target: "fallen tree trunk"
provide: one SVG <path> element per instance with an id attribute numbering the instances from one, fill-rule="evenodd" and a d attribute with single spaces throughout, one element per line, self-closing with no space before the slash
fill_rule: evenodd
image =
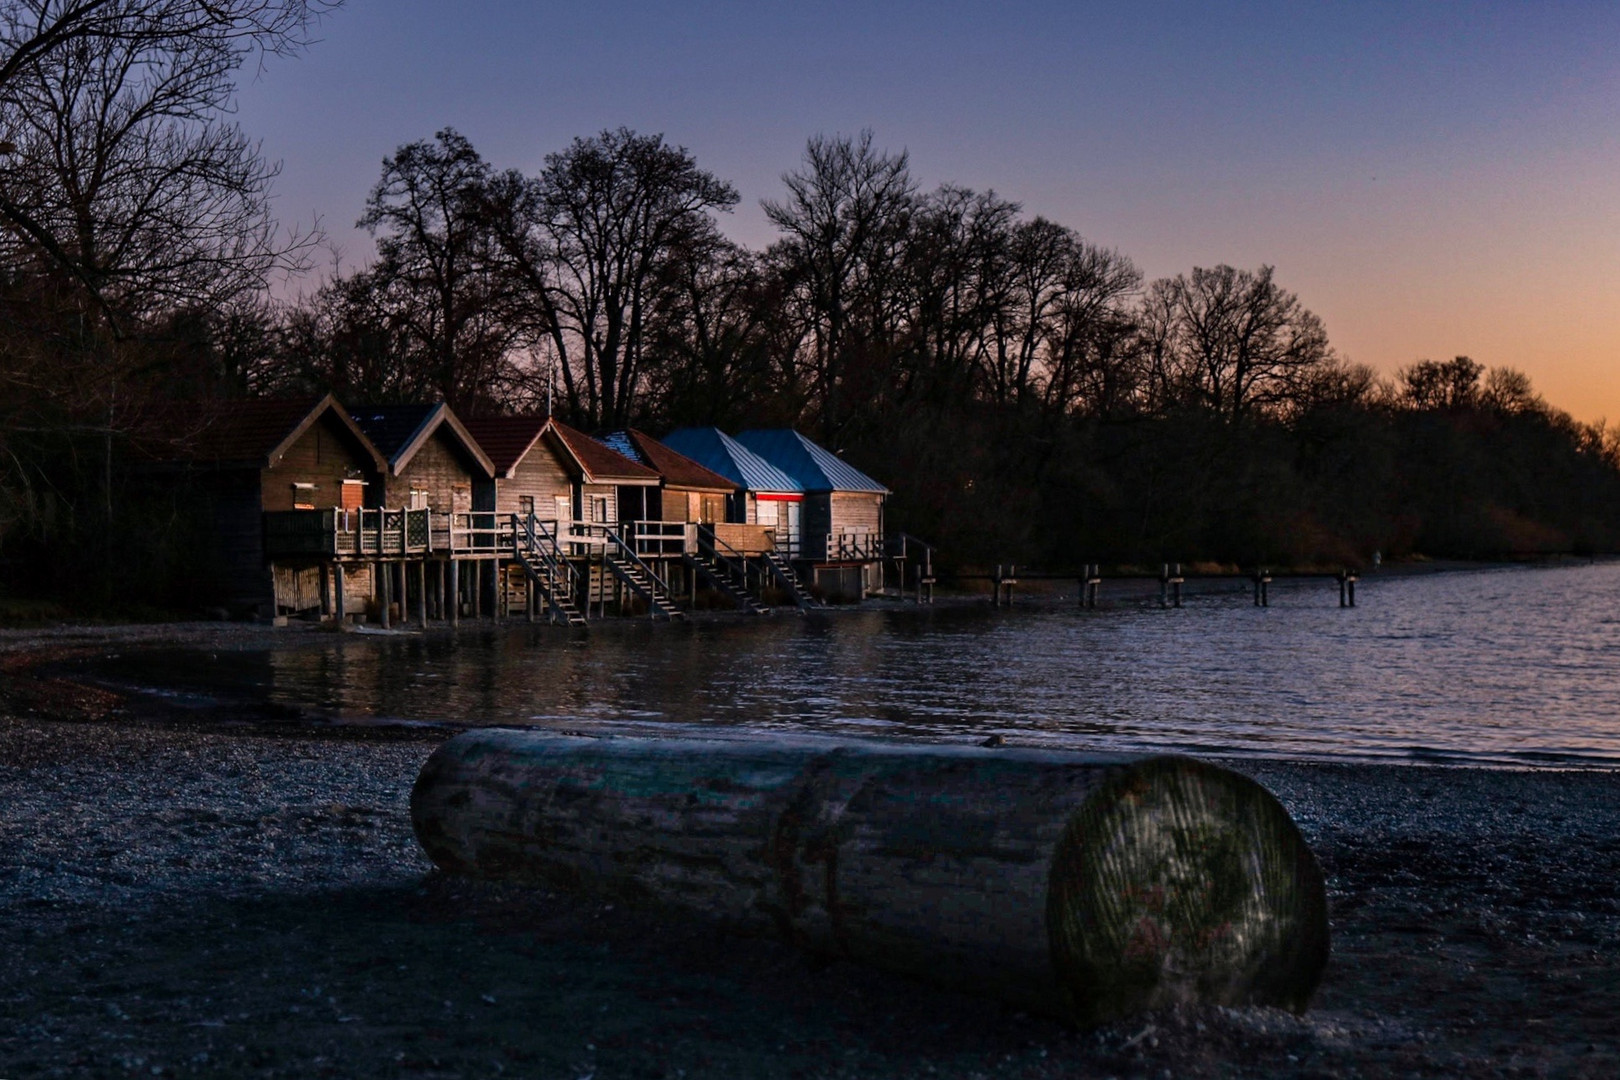
<path id="1" fill-rule="evenodd" d="M 1087 1024 L 1175 1003 L 1265 1004 L 1304 1010 L 1329 955 L 1325 894 L 1320 868 L 1284 808 L 1257 783 L 1230 771 L 1183 757 L 1101 757 L 1027 750 L 851 743 L 814 739 L 731 741 L 604 739 L 485 729 L 457 736 L 429 757 L 411 794 L 412 823 L 426 852 L 444 870 L 495 878 L 531 880 L 674 904 L 737 923 L 772 926 L 807 947 L 1002 996 L 1029 1008 Z"/>

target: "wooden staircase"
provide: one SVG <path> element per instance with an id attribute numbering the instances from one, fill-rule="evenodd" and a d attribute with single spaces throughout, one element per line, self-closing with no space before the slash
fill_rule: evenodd
<path id="1" fill-rule="evenodd" d="M 575 572 L 562 553 L 555 536 L 541 523 L 531 518 L 513 514 L 514 554 L 524 570 L 531 587 L 536 589 L 553 622 L 573 626 L 585 625 L 587 620 L 575 603 Z"/>
<path id="2" fill-rule="evenodd" d="M 672 621 L 686 616 L 676 605 L 668 585 L 612 530 L 606 533 L 608 544 L 604 551 L 604 560 L 607 567 L 624 585 L 643 599 L 648 605 L 650 615 L 654 618 L 662 618 Z"/>
<path id="3" fill-rule="evenodd" d="M 823 606 L 820 602 L 810 595 L 787 559 L 778 552 L 772 551 L 760 557 L 760 561 L 780 588 L 787 592 L 801 611 Z"/>
<path id="4" fill-rule="evenodd" d="M 769 614 L 769 610 L 755 598 L 750 587 L 747 559 L 719 539 L 712 528 L 700 525 L 697 531 L 697 553 L 682 556 L 686 565 L 704 577 L 717 592 L 733 601 L 740 610 L 759 615 Z"/>

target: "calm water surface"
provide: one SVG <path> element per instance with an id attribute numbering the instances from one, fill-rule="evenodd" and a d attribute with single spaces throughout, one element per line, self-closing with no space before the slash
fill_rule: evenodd
<path id="1" fill-rule="evenodd" d="M 587 636 L 529 626 L 393 637 L 310 635 L 258 652 L 133 654 L 101 665 L 103 676 L 187 695 L 248 694 L 334 717 L 642 731 L 702 725 L 978 740 L 992 733 L 1069 748 L 1161 750 L 1326 760 L 1398 760 L 1555 766 L 1620 764 L 1620 562 L 1567 568 L 1485 570 L 1363 580 L 1356 609 L 1338 609 L 1336 585 L 1325 581 L 1275 583 L 1270 609 L 1254 609 L 1246 590 L 1193 596 L 1182 610 L 1160 610 L 1155 599 L 1119 600 L 1093 613 L 1051 603 L 995 612 L 983 605 L 921 609 L 896 605 L 820 615 L 708 621 L 690 625 L 596 623 Z"/>

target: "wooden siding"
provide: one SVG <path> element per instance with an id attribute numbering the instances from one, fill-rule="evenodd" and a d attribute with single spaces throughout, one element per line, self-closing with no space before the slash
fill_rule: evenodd
<path id="1" fill-rule="evenodd" d="M 615 525 L 619 524 L 617 506 L 617 486 L 610 484 L 581 484 L 579 488 L 579 499 L 575 502 L 576 520 L 582 523 Z M 599 509 L 600 500 L 606 500 L 605 512 Z"/>
<path id="2" fill-rule="evenodd" d="M 519 513 L 519 500 L 524 497 L 533 498 L 537 516 L 545 520 L 555 516 L 555 500 L 557 496 L 572 497 L 572 480 L 545 440 L 540 440 L 518 464 L 511 479 L 496 479 L 495 486 L 497 495 L 495 509 L 502 514 Z"/>
<path id="3" fill-rule="evenodd" d="M 721 523 L 714 526 L 716 538 L 738 552 L 747 555 L 763 554 L 775 549 L 774 530 L 768 527 L 745 524 L 727 524 Z"/>
<path id="4" fill-rule="evenodd" d="M 836 534 L 850 532 L 882 534 L 883 495 L 867 493 L 832 493 L 831 498 L 831 527 L 824 531 Z"/>
<path id="5" fill-rule="evenodd" d="M 261 471 L 261 509 L 265 511 L 294 510 L 294 484 L 313 484 L 312 505 L 319 508 L 341 506 L 343 481 L 346 477 L 375 481 L 368 473 L 369 463 L 354 444 L 352 437 L 331 413 L 327 412 L 300 437 L 274 466 Z M 375 497 L 370 493 L 375 485 L 368 483 L 368 500 Z"/>
<path id="6" fill-rule="evenodd" d="M 727 497 L 723 495 L 674 487 L 663 490 L 663 521 L 705 522 L 710 523 L 725 522 L 727 518 Z"/>
<path id="7" fill-rule="evenodd" d="M 411 507 L 411 490 L 416 489 L 426 492 L 428 508 L 438 512 L 463 513 L 473 509 L 472 498 L 473 474 L 463 460 L 450 435 L 441 427 L 414 455 L 401 476 L 388 478 L 386 504 L 390 507 Z"/>

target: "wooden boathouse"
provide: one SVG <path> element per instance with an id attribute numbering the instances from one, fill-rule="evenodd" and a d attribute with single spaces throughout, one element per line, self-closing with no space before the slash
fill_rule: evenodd
<path id="1" fill-rule="evenodd" d="M 812 607 L 819 595 L 859 597 L 860 586 L 847 586 L 827 574 L 879 542 L 857 527 L 875 520 L 880 530 L 883 488 L 868 479 L 869 513 L 842 513 L 855 484 L 813 491 L 777 465 L 715 429 L 689 429 L 674 447 L 635 430 L 593 438 L 550 417 L 482 417 L 464 421 L 444 404 L 344 407 L 330 397 L 226 402 L 198 429 L 162 445 L 153 466 L 186 470 L 213 525 L 212 562 L 199 568 L 200 591 L 222 600 L 226 614 L 393 622 L 520 614 L 573 624 L 599 612 L 680 618 L 683 605 L 703 602 L 704 587 L 741 609 L 758 612 L 785 601 Z M 807 500 L 814 535 L 807 540 L 801 525 Z"/>
<path id="2" fill-rule="evenodd" d="M 857 600 L 882 588 L 882 562 L 885 556 L 884 504 L 891 492 L 885 486 L 791 428 L 747 430 L 737 434 L 736 441 L 795 480 L 803 490 L 800 543 L 797 558 L 806 566 L 812 584 L 830 599 Z"/>
<path id="3" fill-rule="evenodd" d="M 342 405 L 329 395 L 318 398 L 232 401 L 218 404 L 201 428 L 163 447 L 160 464 L 185 467 L 208 503 L 213 552 L 198 566 L 205 593 L 217 598 L 229 614 L 264 617 L 325 610 L 337 602 L 328 573 L 332 552 L 328 537 L 334 519 L 361 515 L 381 504 L 387 463 Z M 372 585 L 369 574 L 347 582 L 353 601 L 362 602 Z"/>
<path id="4" fill-rule="evenodd" d="M 383 624 L 412 612 L 424 624 L 430 616 L 457 618 L 462 614 L 480 614 L 494 610 L 499 553 L 493 523 L 474 520 L 474 483 L 491 479 L 495 470 L 487 455 L 447 404 L 377 405 L 355 407 L 353 418 L 389 464 L 374 541 L 362 515 L 357 557 L 371 556 L 380 581 L 374 599 Z"/>

